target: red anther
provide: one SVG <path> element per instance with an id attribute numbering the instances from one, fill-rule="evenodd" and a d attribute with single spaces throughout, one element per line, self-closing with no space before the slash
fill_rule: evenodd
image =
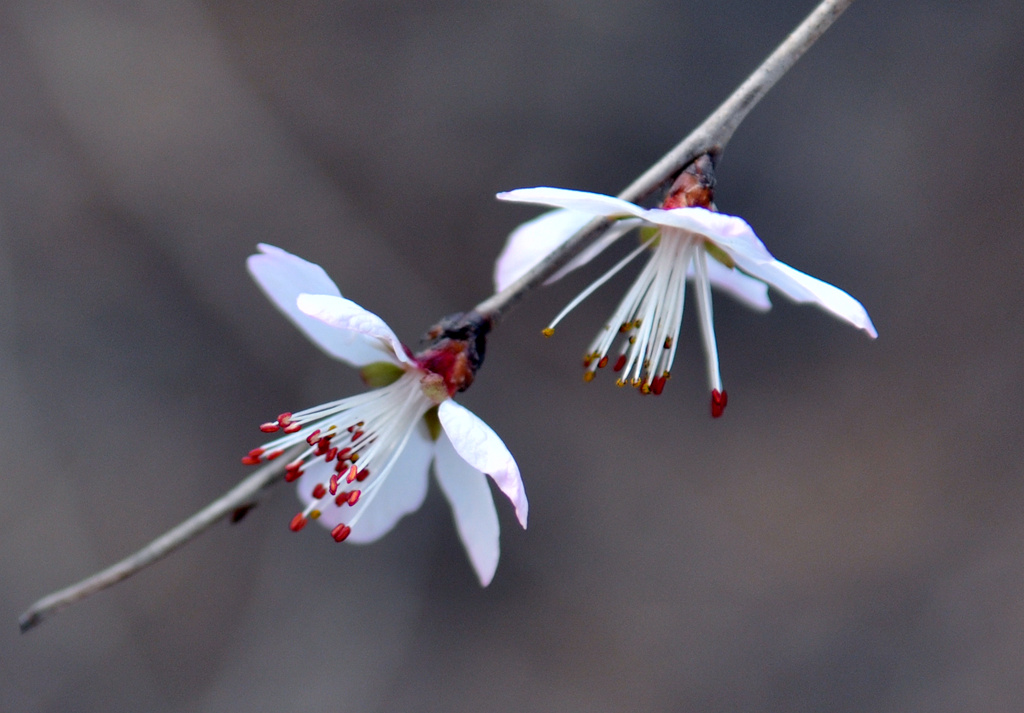
<path id="1" fill-rule="evenodd" d="M 349 495 L 349 491 L 340 491 L 335 498 L 335 504 L 340 507 L 347 503 Z"/>
<path id="2" fill-rule="evenodd" d="M 259 447 L 261 448 L 256 448 L 249 451 L 248 455 L 249 457 L 258 458 L 265 452 L 265 448 Z"/>
<path id="3" fill-rule="evenodd" d="M 597 365 L 597 368 L 605 368 L 607 365 L 608 361 L 608 357 L 604 355 L 599 361 Z"/>
<path id="4" fill-rule="evenodd" d="M 273 433 L 278 431 L 280 426 L 275 422 L 268 422 L 260 425 L 260 430 L 265 433 Z"/>
<path id="5" fill-rule="evenodd" d="M 339 524 L 330 532 L 336 542 L 342 542 L 348 537 L 351 532 L 351 528 L 348 526 L 343 524 Z"/>
<path id="6" fill-rule="evenodd" d="M 286 412 L 281 414 L 277 417 L 277 421 L 279 425 L 283 426 L 287 426 L 291 422 L 292 418 L 292 412 Z"/>
<path id="7" fill-rule="evenodd" d="M 716 418 L 721 417 L 728 402 L 728 397 L 726 391 L 712 390 L 711 401 L 711 417 Z"/>
<path id="8" fill-rule="evenodd" d="M 306 440 L 309 445 L 312 446 L 317 444 L 320 438 L 321 430 L 317 429 L 309 435 Z"/>
<path id="9" fill-rule="evenodd" d="M 300 477 L 304 473 L 301 469 L 303 463 L 300 459 L 285 466 L 285 478 L 286 482 L 292 482 Z"/>
<path id="10" fill-rule="evenodd" d="M 655 395 L 661 395 L 667 379 L 665 375 L 661 375 L 653 379 L 651 386 L 651 392 Z"/>
<path id="11" fill-rule="evenodd" d="M 312 496 L 317 499 L 321 499 L 325 496 L 327 491 L 325 487 L 322 483 L 318 483 L 314 488 L 312 492 Z"/>
<path id="12" fill-rule="evenodd" d="M 307 519 L 300 513 L 295 515 L 290 524 L 291 531 L 296 532 L 300 531 L 308 523 Z"/>
<path id="13" fill-rule="evenodd" d="M 349 493 L 347 501 L 350 506 L 354 506 L 358 501 L 361 495 L 361 490 L 354 490 Z"/>
<path id="14" fill-rule="evenodd" d="M 284 451 L 283 449 L 277 449 L 267 454 L 266 459 L 269 461 L 273 460 L 283 455 Z"/>
<path id="15" fill-rule="evenodd" d="M 326 452 L 325 457 L 325 462 L 329 462 L 333 460 L 337 454 L 338 450 L 335 446 Z"/>
<path id="16" fill-rule="evenodd" d="M 339 462 L 347 458 L 352 451 L 351 447 L 344 447 L 339 450 L 336 457 L 338 458 Z"/>
<path id="17" fill-rule="evenodd" d="M 292 422 L 282 428 L 283 432 L 289 434 L 294 433 L 301 430 L 301 425 L 297 422 Z"/>
<path id="18" fill-rule="evenodd" d="M 316 455 L 320 456 L 327 453 L 331 446 L 332 435 L 328 435 L 320 438 L 316 445 Z"/>
<path id="19" fill-rule="evenodd" d="M 362 469 L 356 475 L 356 480 L 359 482 L 363 482 L 371 474 L 367 467 Z"/>
<path id="20" fill-rule="evenodd" d="M 261 462 L 260 458 L 249 455 L 241 459 L 242 464 L 247 465 L 255 465 Z"/>
<path id="21" fill-rule="evenodd" d="M 356 466 L 352 465 L 349 470 L 346 476 L 346 482 L 351 483 L 355 481 L 357 476 L 358 470 Z"/>
<path id="22" fill-rule="evenodd" d="M 583 368 L 588 369 L 593 361 L 593 358 L 589 356 L 585 356 L 583 360 Z"/>
<path id="23" fill-rule="evenodd" d="M 622 353 L 618 358 L 613 368 L 614 372 L 618 372 L 622 370 L 626 363 L 626 355 Z"/>
<path id="24" fill-rule="evenodd" d="M 358 440 L 364 435 L 364 431 L 360 430 L 357 430 L 353 433 L 352 438 L 352 442 L 354 442 Z"/>
<path id="25" fill-rule="evenodd" d="M 338 474 L 333 474 L 329 480 L 328 491 L 333 495 L 337 494 L 338 484 Z"/>

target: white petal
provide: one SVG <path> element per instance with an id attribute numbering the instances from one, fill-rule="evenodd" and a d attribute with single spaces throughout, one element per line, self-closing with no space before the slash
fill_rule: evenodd
<path id="1" fill-rule="evenodd" d="M 565 242 L 594 218 L 592 214 L 566 209 L 558 209 L 544 214 L 520 225 L 511 233 L 501 254 L 496 262 L 494 277 L 496 291 L 500 291 L 518 279 Z M 641 223 L 637 219 L 618 220 L 600 237 L 547 280 L 545 284 L 549 284 L 590 261 L 625 233 Z"/>
<path id="2" fill-rule="evenodd" d="M 738 259 L 737 264 L 744 271 L 776 288 L 791 299 L 799 303 L 813 303 L 864 331 L 873 338 L 877 337 L 877 333 L 864 307 L 850 295 L 837 287 L 801 272 L 777 260 L 765 261 L 750 261 Z"/>
<path id="3" fill-rule="evenodd" d="M 643 224 L 643 220 L 630 218 L 617 220 L 597 239 L 548 279 L 544 284 L 549 284 L 561 278 L 570 272 L 590 262 L 620 237 Z"/>
<path id="4" fill-rule="evenodd" d="M 633 203 L 614 197 L 589 192 L 549 187 L 537 187 L 520 189 L 497 194 L 497 199 L 513 202 L 535 203 L 560 208 L 565 208 L 589 214 L 593 216 L 616 217 L 634 216 L 643 218 L 646 211 Z"/>
<path id="5" fill-rule="evenodd" d="M 404 347 L 392 330 L 380 317 L 349 300 L 339 296 L 306 294 L 300 294 L 297 299 L 297 305 L 300 312 L 334 328 L 339 342 L 361 348 L 356 354 L 365 360 L 361 362 L 351 361 L 359 365 L 380 361 L 382 357 L 394 362 L 415 365 L 414 361 L 406 354 Z"/>
<path id="6" fill-rule="evenodd" d="M 669 210 L 653 209 L 646 211 L 645 218 L 653 223 L 684 229 L 707 237 L 731 256 L 742 255 L 749 259 L 769 260 L 773 258 L 747 222 L 741 218 L 696 207 L 687 207 Z"/>
<path id="7" fill-rule="evenodd" d="M 450 399 L 440 404 L 438 414 L 441 423 L 455 450 L 470 466 L 490 476 L 512 502 L 519 522 L 525 528 L 527 523 L 528 503 L 518 467 L 506 446 L 492 429 L 474 414 Z"/>
<path id="8" fill-rule="evenodd" d="M 343 505 L 339 507 L 328 497 L 318 522 L 330 529 L 341 523 L 351 524 L 358 513 L 358 521 L 354 523 L 347 541 L 355 543 L 368 543 L 378 539 L 392 529 L 401 517 L 416 510 L 421 506 L 427 492 L 429 464 L 434 451 L 434 445 L 422 420 L 415 427 L 403 450 L 372 496 L 368 488 L 381 473 L 373 474 L 362 484 L 364 492 L 356 506 Z M 328 464 L 321 459 L 309 467 L 298 482 L 299 498 L 305 505 L 313 501 L 312 490 L 320 482 L 326 487 L 333 471 L 333 463 Z M 352 490 L 353 486 L 342 482 L 339 488 Z"/>
<path id="9" fill-rule="evenodd" d="M 495 264 L 494 280 L 496 291 L 500 291 L 522 276 L 595 217 L 590 214 L 561 209 L 550 211 L 520 225 L 510 233 L 507 242 Z"/>
<path id="10" fill-rule="evenodd" d="M 491 582 L 499 560 L 499 523 L 493 499 L 485 475 L 471 466 L 457 454 L 447 435 L 442 434 L 437 442 L 434 467 L 439 484 L 451 506 L 458 533 L 482 585 L 486 586 Z"/>
<path id="11" fill-rule="evenodd" d="M 297 305 L 297 298 L 302 293 L 321 294 L 340 298 L 340 291 L 321 267 L 273 246 L 260 243 L 261 254 L 251 255 L 246 262 L 251 275 L 270 300 L 314 343 L 331 356 L 357 366 L 382 359 L 375 341 L 369 341 L 335 329 L 319 320 L 300 311 Z"/>
<path id="12" fill-rule="evenodd" d="M 751 308 L 762 312 L 770 310 L 771 304 L 768 294 L 768 286 L 763 282 L 748 276 L 738 270 L 727 267 L 709 256 L 707 261 L 708 277 L 713 287 L 723 291 Z M 692 265 L 689 273 L 692 274 Z"/>

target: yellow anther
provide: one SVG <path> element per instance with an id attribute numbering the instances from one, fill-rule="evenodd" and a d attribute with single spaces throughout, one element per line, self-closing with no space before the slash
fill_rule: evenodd
<path id="1" fill-rule="evenodd" d="M 548 337 L 552 336 L 554 333 L 554 329 L 550 327 L 546 327 L 542 331 L 543 336 Z"/>
<path id="2" fill-rule="evenodd" d="M 594 372 L 592 371 L 589 371 L 585 372 L 584 377 L 583 377 L 585 382 L 589 382 L 593 380 L 594 376 Z"/>
<path id="3" fill-rule="evenodd" d="M 310 519 L 314 519 L 314 520 L 318 519 L 321 515 L 321 511 L 316 509 L 315 509 L 311 511 L 309 515 Z"/>

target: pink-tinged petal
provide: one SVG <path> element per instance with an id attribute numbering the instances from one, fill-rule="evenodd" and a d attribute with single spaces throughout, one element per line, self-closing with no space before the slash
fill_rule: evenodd
<path id="1" fill-rule="evenodd" d="M 801 272 L 777 260 L 765 261 L 736 260 L 742 270 L 774 287 L 794 301 L 800 303 L 813 303 L 865 332 L 873 338 L 877 337 L 877 333 L 866 311 L 859 301 L 837 287 Z"/>
<path id="2" fill-rule="evenodd" d="M 489 426 L 470 411 L 448 399 L 439 405 L 438 415 L 445 432 L 459 456 L 475 469 L 490 476 L 513 504 L 520 524 L 525 528 L 527 524 L 528 503 L 518 467 L 504 443 Z"/>
<path id="3" fill-rule="evenodd" d="M 559 209 L 545 213 L 517 227 L 510 235 L 502 252 L 496 262 L 494 277 L 496 291 L 501 291 L 525 274 L 537 264 L 564 243 L 594 218 L 591 214 L 565 209 Z M 624 234 L 641 223 L 635 219 L 618 220 L 600 237 L 547 280 L 545 284 L 549 284 L 590 261 Z"/>
<path id="4" fill-rule="evenodd" d="M 709 256 L 707 261 L 708 277 L 713 287 L 717 290 L 723 291 L 752 309 L 763 312 L 770 310 L 772 305 L 768 295 L 768 286 L 763 282 L 748 276 L 738 270 L 727 267 Z M 692 265 L 689 273 L 692 275 Z"/>
<path id="5" fill-rule="evenodd" d="M 549 187 L 537 187 L 520 189 L 497 194 L 498 200 L 546 205 L 558 208 L 564 208 L 589 214 L 593 216 L 601 216 L 610 218 L 631 216 L 644 217 L 645 210 L 627 201 L 613 197 L 589 192 Z"/>
<path id="6" fill-rule="evenodd" d="M 687 207 L 669 210 L 653 209 L 646 211 L 646 219 L 655 224 L 678 228 L 707 237 L 730 255 L 737 254 L 752 260 L 772 260 L 772 256 L 747 222 L 741 218 L 696 207 Z"/>
<path id="7" fill-rule="evenodd" d="M 355 338 L 301 312 L 297 305 L 297 298 L 302 293 L 322 294 L 340 298 L 340 292 L 335 284 L 319 266 L 273 246 L 260 243 L 261 254 L 251 255 L 247 261 L 248 270 L 258 285 L 279 310 L 283 313 L 315 344 L 331 356 L 354 365 L 360 365 L 381 359 L 375 343 L 359 338 Z"/>
<path id="8" fill-rule="evenodd" d="M 351 525 L 351 533 L 346 541 L 356 543 L 367 543 L 377 540 L 393 528 L 402 517 L 417 510 L 421 506 L 427 491 L 429 466 L 434 450 L 434 445 L 422 420 L 414 428 L 404 448 L 388 472 L 372 473 L 365 482 L 348 484 L 343 479 L 338 491 L 360 488 L 363 492 L 355 506 L 344 504 L 339 507 L 328 493 L 321 507 L 322 516 L 316 521 L 330 530 L 342 523 Z M 320 460 L 309 465 L 301 478 L 297 481 L 300 500 L 305 504 L 313 502 L 312 492 L 317 484 L 329 485 L 329 478 L 334 471 L 333 464 Z"/>
<path id="9" fill-rule="evenodd" d="M 491 582 L 497 566 L 500 552 L 499 537 L 499 523 L 490 488 L 487 484 L 485 475 L 471 466 L 456 452 L 447 435 L 442 434 L 437 442 L 434 465 L 435 473 L 442 490 L 451 505 L 457 530 L 482 586 L 486 586 Z"/>
<path id="10" fill-rule="evenodd" d="M 407 355 L 404 347 L 392 330 L 380 317 L 343 297 L 327 295 L 300 294 L 297 299 L 298 310 L 305 315 L 333 328 L 337 335 L 335 339 L 339 345 L 352 350 L 353 356 L 345 360 L 357 365 L 363 365 L 384 359 L 414 366 L 415 362 Z M 355 361 L 356 356 L 363 361 Z"/>

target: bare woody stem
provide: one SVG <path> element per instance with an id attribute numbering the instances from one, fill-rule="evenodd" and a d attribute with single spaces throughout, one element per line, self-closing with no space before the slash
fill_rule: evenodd
<path id="1" fill-rule="evenodd" d="M 670 183 L 691 162 L 703 154 L 720 154 L 744 118 L 758 102 L 831 25 L 854 0 L 823 0 L 805 19 L 717 109 L 685 138 L 618 195 L 621 199 L 639 203 Z M 536 288 L 601 235 L 610 225 L 604 218 L 595 218 L 528 272 L 505 289 L 478 304 L 474 311 L 479 317 L 493 324 L 530 291 Z"/>
<path id="2" fill-rule="evenodd" d="M 719 154 L 747 114 L 854 0 L 823 0 L 768 58 L 695 130 L 622 192 L 618 197 L 634 202 L 642 201 L 673 180 L 693 160 L 706 153 Z M 258 470 L 215 501 L 135 553 L 95 575 L 40 599 L 23 614 L 19 621 L 23 633 L 61 609 L 119 582 L 169 554 L 223 518 L 254 505 L 264 489 L 277 480 L 296 452 L 289 452 Z M 481 336 L 510 308 L 569 261 L 608 227 L 608 221 L 598 217 L 512 285 L 482 302 L 473 310 L 446 327 L 446 333 L 464 338 L 461 332 Z"/>
<path id="3" fill-rule="evenodd" d="M 298 454 L 302 447 L 298 447 L 258 469 L 226 493 L 189 518 L 133 554 L 111 566 L 75 584 L 51 594 L 37 601 L 20 617 L 19 624 L 22 632 L 26 632 L 57 611 L 108 587 L 132 575 L 169 554 L 204 531 L 220 519 L 254 504 L 263 490 L 278 479 L 287 463 Z"/>

